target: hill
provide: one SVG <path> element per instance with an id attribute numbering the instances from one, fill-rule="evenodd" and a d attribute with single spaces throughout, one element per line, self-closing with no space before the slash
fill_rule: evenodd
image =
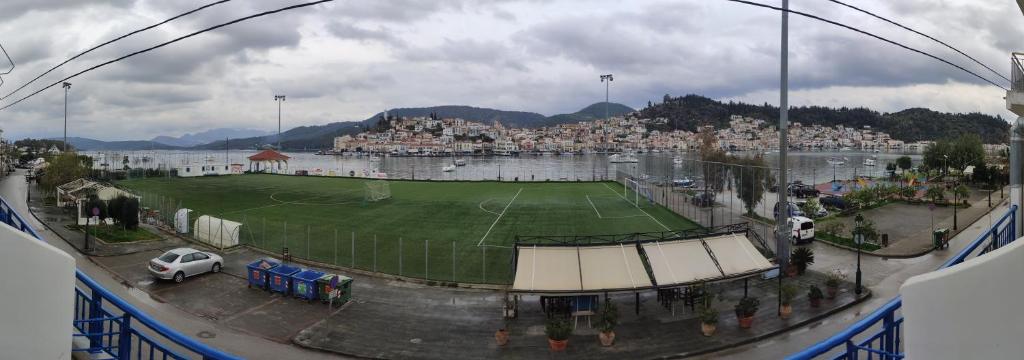
<path id="1" fill-rule="evenodd" d="M 181 147 L 173 146 L 161 143 L 151 141 L 143 140 L 115 141 L 105 141 L 87 138 L 77 137 L 69 137 L 68 141 L 71 146 L 78 150 L 86 151 L 109 150 L 164 150 L 181 149 Z M 63 139 L 54 138 L 50 140 L 60 141 Z"/>
<path id="2" fill-rule="evenodd" d="M 866 108 L 835 108 L 816 106 L 790 107 L 789 114 L 790 121 L 810 125 L 834 126 L 839 125 L 857 128 L 865 126 L 888 133 L 895 139 L 911 142 L 915 141 L 954 138 L 966 133 L 977 133 L 985 143 L 1007 143 L 1009 124 L 1002 117 L 976 113 L 944 113 L 922 108 L 913 108 L 891 113 L 882 113 Z M 639 112 L 642 118 L 667 118 L 667 123 L 651 127 L 660 130 L 678 129 L 696 131 L 699 126 L 711 125 L 717 128 L 727 128 L 730 115 L 738 115 L 768 120 L 777 119 L 779 115 L 779 108 L 768 104 L 756 105 L 737 102 L 722 102 L 697 95 L 674 97 L 666 95 L 661 103 L 650 104 Z"/>
<path id="3" fill-rule="evenodd" d="M 599 102 L 571 114 L 562 114 L 549 117 L 533 112 L 511 111 L 456 105 L 410 108 L 398 108 L 388 110 L 388 116 L 411 117 L 436 115 L 442 118 L 458 118 L 490 124 L 499 120 L 505 127 L 523 127 L 532 128 L 591 120 L 604 117 L 604 102 Z M 300 126 L 281 133 L 281 147 L 288 149 L 320 149 L 333 147 L 333 137 L 349 134 L 356 134 L 375 124 L 384 113 L 380 112 L 360 122 L 336 122 L 323 125 Z M 229 148 L 251 148 L 265 144 L 276 144 L 276 134 L 271 135 L 236 139 L 230 139 Z M 610 103 L 608 112 L 613 116 L 635 111 L 631 108 L 622 104 Z M 224 140 L 219 140 L 214 142 L 197 146 L 198 149 L 224 149 Z"/>
<path id="4" fill-rule="evenodd" d="M 267 135 L 269 133 L 261 130 L 247 129 L 218 128 L 199 132 L 194 134 L 188 133 L 178 137 L 166 136 L 157 136 L 150 140 L 151 141 L 173 146 L 186 147 L 209 143 L 215 141 L 227 138 L 243 138 Z"/>

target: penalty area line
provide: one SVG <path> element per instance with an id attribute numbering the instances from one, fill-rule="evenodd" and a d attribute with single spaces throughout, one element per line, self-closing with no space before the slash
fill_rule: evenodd
<path id="1" fill-rule="evenodd" d="M 600 220 L 601 219 L 603 218 L 599 211 L 598 210 L 595 205 L 590 198 L 589 195 L 585 195 L 586 198 L 594 210 Z"/>
<path id="2" fill-rule="evenodd" d="M 662 227 L 666 230 L 671 231 L 671 229 L 642 209 L 634 204 L 630 203 L 636 207 L 636 209 L 640 211 L 647 216 L 656 223 Z M 606 184 L 602 184 L 606 187 L 611 191 L 617 195 L 619 194 L 613 189 Z M 630 201 L 624 196 L 621 197 L 628 202 Z"/>
<path id="3" fill-rule="evenodd" d="M 509 202 L 495 220 L 480 240 L 477 245 L 478 247 L 482 245 L 485 240 L 489 235 L 489 233 L 493 230 L 494 226 L 498 223 L 512 203 L 514 202 L 523 189 L 524 188 L 520 188 L 515 195 Z"/>

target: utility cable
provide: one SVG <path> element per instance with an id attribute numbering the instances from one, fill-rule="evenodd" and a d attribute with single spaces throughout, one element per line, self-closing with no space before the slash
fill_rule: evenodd
<path id="1" fill-rule="evenodd" d="M 827 23 L 853 31 L 876 39 L 890 44 L 931 58 L 956 68 L 982 80 L 994 86 L 1004 90 L 1008 89 L 974 72 L 954 63 L 924 51 L 917 49 L 858 28 L 800 11 L 785 9 L 775 6 L 744 0 L 724 0 L 728 1 L 785 12 L 809 18 Z"/>
<path id="2" fill-rule="evenodd" d="M 16 89 L 0 98 L 0 100 L 4 100 L 20 90 L 56 69 L 74 60 L 95 50 L 112 43 L 133 35 L 159 26 L 174 20 L 200 11 L 216 5 L 231 1 L 232 0 L 221 0 L 205 5 L 167 19 L 158 23 L 133 31 L 95 46 L 76 55 L 54 66 L 33 79 L 27 82 Z"/>
<path id="3" fill-rule="evenodd" d="M 938 43 L 962 55 L 1000 77 L 1009 82 L 1011 80 L 973 57 L 954 47 L 944 42 L 933 37 L 889 19 L 852 5 L 836 0 L 827 0 L 829 1 L 849 8 L 858 11 L 894 25 L 903 29 L 909 31 Z"/>
<path id="4" fill-rule="evenodd" d="M 66 81 L 101 67 L 141 54 L 157 49 L 200 34 L 241 22 L 277 13 L 333 1 L 335 0 L 320 0 L 285 7 L 274 10 L 267 11 L 236 19 L 232 21 L 209 27 L 162 43 L 142 50 L 137 51 L 109 61 L 93 66 L 57 81 L 22 98 L 10 104 L 0 107 L 0 111 L 4 110 L 13 106 L 54 86 L 61 84 Z"/>

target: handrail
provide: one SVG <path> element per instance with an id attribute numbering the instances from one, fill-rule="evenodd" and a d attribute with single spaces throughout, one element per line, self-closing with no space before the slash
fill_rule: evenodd
<path id="1" fill-rule="evenodd" d="M 876 325 L 892 314 L 902 306 L 902 300 L 900 296 L 896 296 L 891 300 L 852 325 L 824 340 L 787 357 L 787 359 L 794 360 L 813 359 L 849 342 L 856 336 Z M 1008 227 L 1014 226 L 1013 219 L 1018 209 L 1016 205 L 1012 205 L 1008 211 L 986 231 L 981 234 L 971 243 L 963 249 L 955 256 L 941 265 L 937 270 L 953 266 L 963 261 L 991 236 L 995 234 L 991 229 L 997 229 L 1009 219 Z"/>
<path id="2" fill-rule="evenodd" d="M 92 291 L 93 297 L 98 295 L 100 299 L 90 299 L 96 303 L 104 299 L 124 313 L 129 315 L 135 321 L 153 330 L 154 333 L 163 337 L 183 348 L 200 355 L 205 359 L 241 359 L 241 358 L 217 349 L 183 334 L 169 327 L 145 312 L 117 296 L 80 270 L 76 269 L 76 278 Z M 0 196 L 0 208 L 3 222 L 42 241 L 42 239 L 38 234 L 9 204 L 4 198 Z M 132 354 L 125 354 L 127 359 Z"/>

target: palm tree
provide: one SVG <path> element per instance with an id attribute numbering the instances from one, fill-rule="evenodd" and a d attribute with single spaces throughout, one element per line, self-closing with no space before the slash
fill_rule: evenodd
<path id="1" fill-rule="evenodd" d="M 930 185 L 926 191 L 925 196 L 930 199 L 935 203 L 944 199 L 944 190 L 941 186 L 935 185 Z"/>

